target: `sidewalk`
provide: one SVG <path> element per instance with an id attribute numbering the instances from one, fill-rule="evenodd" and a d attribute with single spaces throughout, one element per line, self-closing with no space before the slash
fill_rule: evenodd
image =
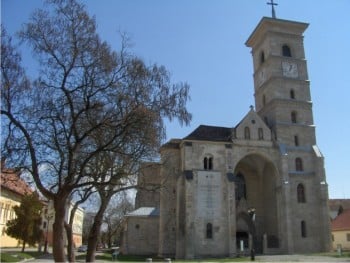
<path id="1" fill-rule="evenodd" d="M 324 256 L 306 255 L 263 255 L 261 256 L 257 256 L 256 259 L 257 262 L 350 262 L 350 258 L 344 258 L 346 257 L 340 258 L 328 256 Z"/>

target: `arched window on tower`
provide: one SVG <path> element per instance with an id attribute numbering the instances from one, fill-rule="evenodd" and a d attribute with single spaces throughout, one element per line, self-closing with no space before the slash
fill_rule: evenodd
<path id="1" fill-rule="evenodd" d="M 245 127 L 244 132 L 244 138 L 247 140 L 251 139 L 250 138 L 250 131 L 249 127 Z"/>
<path id="2" fill-rule="evenodd" d="M 294 142 L 295 146 L 299 146 L 299 139 L 297 135 L 295 135 L 294 138 Z"/>
<path id="3" fill-rule="evenodd" d="M 305 221 L 301 221 L 301 237 L 305 238 L 306 236 L 307 238 L 306 225 Z"/>
<path id="4" fill-rule="evenodd" d="M 264 51 L 261 51 L 260 56 L 260 64 L 264 63 L 265 59 Z"/>
<path id="5" fill-rule="evenodd" d="M 291 114 L 291 119 L 292 123 L 297 123 L 297 114 L 294 110 Z"/>
<path id="6" fill-rule="evenodd" d="M 291 90 L 290 91 L 290 97 L 291 99 L 295 99 L 295 93 L 293 89 Z"/>
<path id="7" fill-rule="evenodd" d="M 266 96 L 264 94 L 262 98 L 263 106 L 267 105 L 266 104 Z"/>
<path id="8" fill-rule="evenodd" d="M 213 228 L 211 223 L 207 223 L 206 228 L 206 238 L 208 239 L 212 239 L 213 237 Z"/>
<path id="9" fill-rule="evenodd" d="M 213 157 L 207 156 L 208 157 L 204 157 L 203 162 L 203 166 L 204 170 L 213 170 Z"/>
<path id="10" fill-rule="evenodd" d="M 304 203 L 306 202 L 305 195 L 305 190 L 304 185 L 300 183 L 299 185 L 298 183 L 297 190 L 297 199 L 298 203 Z"/>
<path id="11" fill-rule="evenodd" d="M 293 56 L 291 54 L 291 50 L 289 46 L 287 45 L 283 45 L 282 48 L 282 55 L 285 57 L 289 57 Z"/>
<path id="12" fill-rule="evenodd" d="M 303 171 L 303 164 L 302 159 L 298 157 L 298 158 L 295 159 L 295 165 L 296 171 Z"/>
<path id="13" fill-rule="evenodd" d="M 243 174 L 239 173 L 236 176 L 235 186 L 235 190 L 236 200 L 241 200 L 242 198 L 247 199 L 246 190 L 246 184 L 245 179 Z"/>
<path id="14" fill-rule="evenodd" d="M 263 129 L 262 128 L 258 128 L 258 136 L 259 140 L 263 140 L 264 138 Z"/>

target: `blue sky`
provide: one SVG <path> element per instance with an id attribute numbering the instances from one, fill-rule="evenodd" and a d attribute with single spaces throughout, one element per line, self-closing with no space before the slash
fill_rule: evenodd
<path id="1" fill-rule="evenodd" d="M 250 105 L 254 105 L 253 88 L 253 68 L 250 49 L 243 45 L 255 27 L 263 16 L 271 16 L 271 9 L 266 0 L 116 0 L 85 0 L 88 12 L 96 17 L 99 32 L 102 38 L 108 42 L 117 50 L 120 44 L 119 31 L 128 32 L 133 44 L 132 51 L 141 57 L 147 62 L 165 65 L 171 73 L 173 82 L 186 81 L 191 87 L 191 100 L 187 107 L 193 114 L 193 120 L 189 127 L 181 127 L 178 122 L 167 123 L 167 138 L 183 138 L 201 124 L 229 127 L 234 127 L 248 111 Z M 330 198 L 350 198 L 350 172 L 348 168 L 350 144 L 350 125 L 348 104 L 350 104 L 350 20 L 350 0 L 326 0 L 311 1 L 299 0 L 279 0 L 276 9 L 277 18 L 311 23 L 306 31 L 304 41 L 313 105 L 314 121 L 316 126 L 317 142 L 325 158 L 325 164 Z M 34 9 L 44 6 L 42 0 L 1 0 L 1 20 L 10 34 L 18 31 Z M 23 49 L 24 64 L 29 74 L 35 76 L 36 72 L 31 60 L 31 54 Z"/>

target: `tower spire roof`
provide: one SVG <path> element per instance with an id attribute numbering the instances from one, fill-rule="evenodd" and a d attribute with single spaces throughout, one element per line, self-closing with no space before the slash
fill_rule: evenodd
<path id="1" fill-rule="evenodd" d="M 266 3 L 269 5 L 271 5 L 272 11 L 272 18 L 276 18 L 276 15 L 274 7 L 275 6 L 279 5 L 276 3 L 274 3 L 274 0 L 269 0 L 271 1 Z"/>

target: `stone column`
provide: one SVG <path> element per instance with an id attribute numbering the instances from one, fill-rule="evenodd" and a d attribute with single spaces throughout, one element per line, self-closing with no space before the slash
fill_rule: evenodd
<path id="1" fill-rule="evenodd" d="M 228 238 L 229 256 L 232 257 L 236 256 L 237 252 L 236 249 L 236 214 L 235 193 L 235 186 L 234 182 L 229 182 L 231 181 L 227 180 L 227 189 L 228 199 L 227 203 L 228 219 Z"/>

